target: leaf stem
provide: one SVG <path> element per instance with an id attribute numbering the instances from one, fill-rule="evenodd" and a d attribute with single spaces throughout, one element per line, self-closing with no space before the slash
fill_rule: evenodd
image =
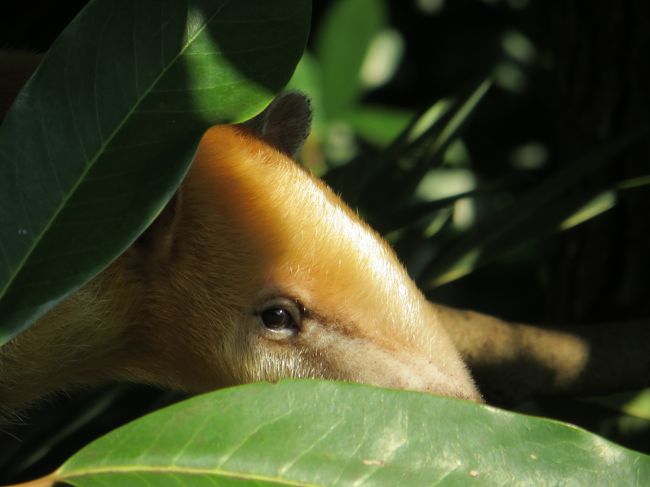
<path id="1" fill-rule="evenodd" d="M 32 480 L 22 483 L 8 485 L 4 487 L 50 487 L 60 480 L 60 479 L 56 473 L 56 471 L 45 476 Z"/>

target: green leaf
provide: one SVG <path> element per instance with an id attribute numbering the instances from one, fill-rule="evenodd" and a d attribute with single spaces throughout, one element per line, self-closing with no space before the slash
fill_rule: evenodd
<path id="1" fill-rule="evenodd" d="M 410 201 L 418 186 L 431 168 L 438 166 L 443 160 L 444 154 L 452 143 L 457 140 L 460 132 L 472 115 L 480 101 L 485 97 L 491 85 L 490 80 L 485 80 L 459 102 L 451 103 L 446 100 L 440 100 L 412 122 L 382 154 L 372 159 L 363 172 L 363 177 L 356 178 L 356 186 L 362 194 L 359 198 L 359 206 L 364 208 L 371 214 L 384 214 Z"/>
<path id="2" fill-rule="evenodd" d="M 510 220 L 503 215 L 513 214 L 505 210 L 488 220 L 499 226 L 486 229 L 487 225 L 479 225 L 457 240 L 448 244 L 424 270 L 422 279 L 426 286 L 433 287 L 439 286 L 463 277 L 507 254 L 531 242 L 560 230 L 566 230 L 586 221 L 611 208 L 600 204 L 593 208 L 590 202 L 600 203 L 600 199 L 587 192 L 578 192 L 577 194 L 561 197 L 554 201 L 549 201 L 542 207 L 533 209 L 522 203 L 514 203 L 515 207 L 529 208 L 528 218 L 514 217 Z"/>
<path id="3" fill-rule="evenodd" d="M 640 140 L 647 135 L 648 128 L 644 128 L 636 132 L 620 138 L 599 148 L 592 154 L 560 170 L 512 204 L 475 227 L 469 232 L 446 246 L 447 250 L 439 253 L 425 268 L 422 279 L 425 287 L 435 287 L 462 277 L 491 262 L 498 257 L 517 248 L 531 240 L 563 228 L 570 228 L 611 208 L 614 202 L 612 193 L 594 194 L 594 191 L 569 191 L 576 187 L 581 179 L 597 171 L 606 164 L 614 160 L 614 156 Z"/>
<path id="4" fill-rule="evenodd" d="M 415 163 L 403 182 L 402 198 L 406 198 L 414 192 L 431 167 L 438 165 L 443 159 L 444 154 L 453 142 L 458 138 L 460 133 L 467 123 L 481 101 L 485 98 L 493 83 L 490 79 L 486 79 L 477 86 L 465 99 L 437 121 L 429 126 L 427 130 L 416 138 L 410 145 L 419 148 Z M 419 129 L 419 124 L 414 129 Z"/>
<path id="5" fill-rule="evenodd" d="M 386 25 L 386 8 L 383 0 L 339 0 L 331 7 L 321 25 L 316 41 L 316 53 L 321 66 L 324 108 L 327 116 L 330 120 L 339 118 L 356 105 L 362 95 L 361 69 L 372 41 Z"/>
<path id="6" fill-rule="evenodd" d="M 311 9 L 309 0 L 140 0 L 98 0 L 89 4 L 59 37 L 17 99 L 0 129 L 0 345 L 25 327 L 110 263 L 148 226 L 174 192 L 188 168 L 202 133 L 212 124 L 245 120 L 261 110 L 288 80 L 305 46 Z"/>
<path id="7" fill-rule="evenodd" d="M 510 187 L 515 183 L 514 178 L 510 177 L 505 177 L 504 179 L 483 183 L 473 189 L 421 202 L 414 203 L 397 209 L 393 212 L 388 212 L 382 215 L 382 220 L 378 222 L 377 229 L 383 234 L 407 227 L 419 221 L 434 218 L 437 213 L 441 210 L 450 208 L 459 200 L 465 198 L 473 198 Z"/>
<path id="8" fill-rule="evenodd" d="M 617 189 L 633 189 L 650 185 L 650 175 L 643 175 L 620 182 L 617 186 Z"/>
<path id="9" fill-rule="evenodd" d="M 590 200 L 571 214 L 563 221 L 559 225 L 559 230 L 567 230 L 596 217 L 601 214 L 611 209 L 616 205 L 617 201 L 616 193 L 610 190 L 602 192 Z"/>
<path id="10" fill-rule="evenodd" d="M 602 396 L 583 398 L 582 400 L 589 403 L 596 404 L 615 411 L 649 421 L 650 421 L 650 388 L 639 391 L 619 393 L 606 396 Z"/>
<path id="11" fill-rule="evenodd" d="M 436 138 L 433 148 L 434 152 L 441 152 L 443 148 L 448 147 L 453 139 L 457 136 L 461 129 L 467 122 L 470 117 L 475 111 L 478 105 L 485 97 L 492 85 L 492 82 L 489 78 L 480 83 L 477 87 L 463 102 L 441 132 Z"/>
<path id="12" fill-rule="evenodd" d="M 410 153 L 414 151 L 422 152 L 419 147 L 426 144 L 427 140 L 436 129 L 443 127 L 457 113 L 451 109 L 456 108 L 453 103 L 447 100 L 439 100 L 425 111 L 411 119 L 391 143 L 386 148 L 379 152 L 362 153 L 346 164 L 330 170 L 325 176 L 326 182 L 342 196 L 350 205 L 371 212 L 377 210 L 376 200 L 380 201 L 378 213 L 384 213 L 384 204 L 389 203 L 393 207 L 397 199 L 386 195 L 398 191 L 402 191 L 401 184 L 396 185 L 396 181 L 401 182 L 402 172 L 399 166 L 405 158 L 412 158 Z M 348 120 L 353 115 L 347 114 Z M 400 176 L 395 177 L 396 170 Z"/>
<path id="13" fill-rule="evenodd" d="M 310 381 L 299 381 L 236 387 L 197 397 L 144 417 L 101 438 L 79 452 L 54 475 L 57 479 L 78 486 L 113 485 L 405 485 L 575 485 L 643 485 L 650 476 L 650 457 L 623 448 L 573 426 L 539 418 L 529 417 L 463 401 L 417 393 L 383 389 L 353 384 Z"/>
<path id="14" fill-rule="evenodd" d="M 413 118 L 414 114 L 406 110 L 400 109 L 377 106 L 367 106 L 361 106 L 348 114 L 345 118 L 350 124 L 358 136 L 378 146 L 385 146 L 390 142 L 400 135 L 400 134 Z"/>

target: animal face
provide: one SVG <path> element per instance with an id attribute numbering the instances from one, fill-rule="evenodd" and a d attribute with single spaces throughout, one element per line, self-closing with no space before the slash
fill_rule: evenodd
<path id="1" fill-rule="evenodd" d="M 327 378 L 421 391 L 476 400 L 482 400 L 456 350 L 443 328 L 439 308 L 430 305 L 412 282 L 388 245 L 329 189 L 286 155 L 299 147 L 308 131 L 308 104 L 300 94 L 282 96 L 246 127 L 216 126 L 206 133 L 188 175 L 173 199 L 137 242 L 104 271 L 0 350 L 0 366 L 12 374 L 0 375 L 0 412 L 18 409 L 49 392 L 81 384 L 93 384 L 109 379 L 131 380 L 195 393 L 235 384 L 285 378 Z"/>
<path id="2" fill-rule="evenodd" d="M 279 151 L 241 129 L 225 126 L 212 128 L 204 137 L 192 168 L 182 188 L 172 249 L 164 272 L 156 271 L 154 299 L 151 303 L 148 333 L 163 339 L 154 340 L 156 355 L 192 357 L 190 366 L 174 360 L 180 375 L 177 382 L 190 385 L 189 389 L 204 390 L 228 384 L 293 377 L 314 377 L 345 380 L 475 399 L 480 398 L 464 366 L 431 307 L 408 276 L 389 246 L 354 214 L 331 190 Z M 180 336 L 166 335 L 170 329 Z"/>

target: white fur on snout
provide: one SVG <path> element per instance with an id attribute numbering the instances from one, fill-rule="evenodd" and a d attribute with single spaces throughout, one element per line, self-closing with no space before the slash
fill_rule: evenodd
<path id="1" fill-rule="evenodd" d="M 318 350 L 328 360 L 339 376 L 335 378 L 385 387 L 418 391 L 447 396 L 475 399 L 462 390 L 454 386 L 458 380 L 443 372 L 444 364 L 437 365 L 431 360 L 415 352 L 396 346 L 392 350 L 387 346 L 366 338 L 353 337 L 333 330 L 323 330 L 328 326 L 319 324 L 309 335 L 310 348 Z"/>

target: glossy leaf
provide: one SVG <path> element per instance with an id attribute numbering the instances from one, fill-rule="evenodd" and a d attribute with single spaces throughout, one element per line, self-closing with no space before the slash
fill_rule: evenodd
<path id="1" fill-rule="evenodd" d="M 79 486 L 112 485 L 439 485 L 618 485 L 643 485 L 650 477 L 650 457 L 619 447 L 581 429 L 553 421 L 520 415 L 468 402 L 416 393 L 331 382 L 301 381 L 241 386 L 194 398 L 140 419 L 101 438 L 79 452 L 54 475 L 57 479 Z"/>
<path id="2" fill-rule="evenodd" d="M 0 345 L 22 329 L 103 268 L 128 247 L 164 206 L 185 174 L 203 131 L 212 124 L 245 120 L 263 108 L 289 78 L 304 48 L 309 24 L 310 0 L 139 0 L 97 0 L 89 4 L 68 27 L 52 47 L 36 73 L 24 88 L 0 129 Z"/>
<path id="3" fill-rule="evenodd" d="M 356 105 L 364 89 L 361 82 L 361 69 L 372 41 L 386 25 L 386 8 L 383 0 L 338 0 L 331 7 L 319 30 L 316 40 L 316 52 L 321 65 L 323 96 L 323 104 L 328 118 L 335 121 Z"/>

